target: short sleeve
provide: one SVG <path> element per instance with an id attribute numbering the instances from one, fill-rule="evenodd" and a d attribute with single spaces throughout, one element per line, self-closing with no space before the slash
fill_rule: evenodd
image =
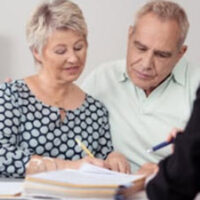
<path id="1" fill-rule="evenodd" d="M 17 92 L 12 88 L 12 84 L 8 83 L 0 84 L 0 177 L 24 177 L 25 171 L 25 167 L 28 162 L 30 158 L 31 154 L 28 149 L 26 149 L 20 146 L 20 107 L 17 96 Z"/>

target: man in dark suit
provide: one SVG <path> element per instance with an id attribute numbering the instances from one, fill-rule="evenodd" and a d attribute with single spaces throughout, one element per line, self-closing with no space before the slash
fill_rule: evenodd
<path id="1" fill-rule="evenodd" d="M 190 200 L 194 199 L 198 192 L 200 192 L 200 86 L 197 92 L 197 96 L 193 106 L 193 110 L 191 116 L 183 133 L 177 135 L 175 142 L 175 146 L 173 154 L 167 157 L 159 163 L 159 168 L 155 176 L 149 181 L 147 181 L 146 188 L 146 192 L 149 200 Z M 134 199 L 135 193 L 145 187 L 143 183 L 137 187 L 133 186 L 134 187 L 123 188 L 119 190 L 115 197 L 116 200 Z M 152 170 L 145 166 L 138 172 L 147 176 L 152 175 Z M 149 180 L 152 176 L 148 178 Z"/>
<path id="2" fill-rule="evenodd" d="M 157 174 L 147 185 L 146 189 L 147 195 L 150 200 L 187 200 L 194 199 L 197 193 L 200 192 L 200 86 L 197 92 L 197 97 L 194 103 L 193 111 L 189 121 L 184 132 L 176 137 L 174 153 L 166 158 L 160 162 L 159 166 L 159 170 Z"/>

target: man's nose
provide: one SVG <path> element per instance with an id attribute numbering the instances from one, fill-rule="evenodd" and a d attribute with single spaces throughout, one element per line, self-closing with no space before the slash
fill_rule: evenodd
<path id="1" fill-rule="evenodd" d="M 153 55 L 150 51 L 149 53 L 145 54 L 143 58 L 143 62 L 142 62 L 144 69 L 146 69 L 147 70 L 152 68 L 153 64 Z"/>

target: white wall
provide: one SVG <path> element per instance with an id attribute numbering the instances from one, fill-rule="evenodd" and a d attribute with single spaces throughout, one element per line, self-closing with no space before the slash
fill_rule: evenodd
<path id="1" fill-rule="evenodd" d="M 86 68 L 79 82 L 95 67 L 100 63 L 106 61 L 122 58 L 126 55 L 126 51 L 127 33 L 129 25 L 133 22 L 134 13 L 146 0 L 74 0 L 82 9 L 88 24 L 89 34 L 89 43 L 88 56 Z M 25 24 L 31 9 L 37 5 L 42 0 L 1 0 L 0 13 L 0 81 L 3 81 L 7 77 L 11 77 L 14 79 L 21 78 L 33 73 L 35 70 L 32 57 L 27 46 L 25 36 Z M 200 17 L 200 2 L 196 0 L 191 1 L 187 0 L 174 0 L 175 2 L 179 2 L 187 11 L 191 25 L 188 37 L 186 41 L 189 47 L 187 54 L 188 59 L 195 63 L 200 63 L 200 52 L 199 48 L 200 44 L 200 27 L 199 23 Z"/>

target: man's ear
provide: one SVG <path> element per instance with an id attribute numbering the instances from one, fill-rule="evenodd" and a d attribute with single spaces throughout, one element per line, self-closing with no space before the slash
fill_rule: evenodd
<path id="1" fill-rule="evenodd" d="M 133 35 L 135 28 L 134 30 L 134 26 L 130 26 L 128 32 L 128 37 L 127 44 L 129 47 L 130 42 L 131 43 Z"/>
<path id="2" fill-rule="evenodd" d="M 134 31 L 134 27 L 133 26 L 129 26 L 128 35 L 129 38 L 133 35 Z"/>
<path id="3" fill-rule="evenodd" d="M 180 48 L 179 52 L 180 58 L 184 55 L 187 50 L 188 47 L 186 46 L 188 45 L 184 45 Z"/>

